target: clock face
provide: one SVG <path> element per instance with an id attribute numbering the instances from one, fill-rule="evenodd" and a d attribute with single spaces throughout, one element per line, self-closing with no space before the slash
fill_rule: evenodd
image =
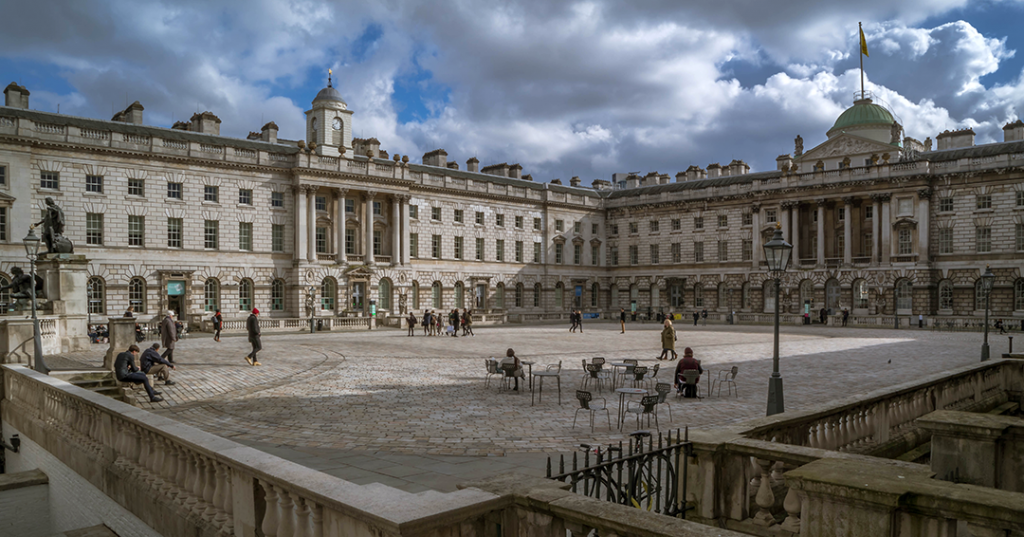
<path id="1" fill-rule="evenodd" d="M 340 118 L 335 118 L 333 121 L 332 125 L 334 130 L 340 130 L 342 126 L 342 122 L 341 122 Z"/>

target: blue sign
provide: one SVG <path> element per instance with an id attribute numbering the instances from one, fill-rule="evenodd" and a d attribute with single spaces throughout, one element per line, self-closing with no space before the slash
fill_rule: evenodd
<path id="1" fill-rule="evenodd" d="M 582 317 L 586 319 L 599 319 L 600 315 L 599 313 L 584 313 L 583 312 Z"/>
<path id="2" fill-rule="evenodd" d="M 169 281 L 167 284 L 167 292 L 168 296 L 180 296 L 185 294 L 185 281 Z"/>
<path id="3" fill-rule="evenodd" d="M 575 285 L 575 296 L 577 297 L 581 297 L 582 295 L 582 291 L 583 289 L 581 285 L 577 285 L 576 287 Z"/>

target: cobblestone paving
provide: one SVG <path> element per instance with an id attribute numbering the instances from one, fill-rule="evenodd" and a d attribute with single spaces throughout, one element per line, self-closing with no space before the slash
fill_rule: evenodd
<path id="1" fill-rule="evenodd" d="M 580 360 L 602 355 L 610 361 L 634 357 L 646 365 L 666 367 L 657 377 L 669 383 L 675 362 L 658 362 L 660 326 L 632 324 L 620 335 L 617 323 L 590 323 L 585 334 L 571 334 L 561 325 L 478 327 L 476 337 L 409 337 L 399 330 L 321 334 L 265 335 L 260 367 L 250 367 L 242 359 L 249 347 L 244 337 L 225 337 L 220 344 L 201 334 L 178 343 L 176 386 L 160 386 L 166 402 L 151 406 L 140 393 L 140 405 L 209 431 L 359 483 L 378 481 L 413 491 L 429 489 L 453 490 L 455 483 L 509 470 L 539 473 L 545 454 L 572 452 L 580 444 L 617 442 L 635 428 L 635 420 L 610 431 L 602 414 L 592 434 L 582 412 L 574 430 L 575 391 L 582 375 Z M 821 327 L 783 327 L 780 352 L 787 410 L 796 410 L 904 382 L 939 371 L 977 362 L 981 334 Z M 713 397 L 695 401 L 670 397 L 671 420 L 667 411 L 659 414 L 661 430 L 685 426 L 708 428 L 764 416 L 773 342 L 770 327 L 726 326 L 695 327 L 678 325 L 678 351 L 689 345 L 709 373 L 738 366 L 737 397 Z M 543 402 L 531 407 L 530 391 L 500 392 L 497 377 L 485 386 L 483 357 L 501 356 L 510 345 L 522 359 L 536 361 L 533 372 L 562 361 L 562 405 L 558 404 L 555 383 L 544 385 Z M 65 357 L 91 365 L 102 363 L 102 351 Z M 613 426 L 619 397 L 606 391 L 594 396 L 608 398 Z M 992 339 L 994 356 L 1006 351 L 1006 337 Z"/>

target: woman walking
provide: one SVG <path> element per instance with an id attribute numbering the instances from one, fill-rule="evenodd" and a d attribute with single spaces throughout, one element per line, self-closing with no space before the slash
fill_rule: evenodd
<path id="1" fill-rule="evenodd" d="M 214 332 L 214 342 L 220 342 L 220 338 L 222 327 L 223 320 L 222 319 L 222 315 L 219 309 L 217 309 L 211 320 L 212 320 Z"/>
<path id="2" fill-rule="evenodd" d="M 463 315 L 463 321 L 465 330 L 469 333 L 469 335 L 475 336 L 472 329 L 472 310 L 466 310 Z"/>
<path id="3" fill-rule="evenodd" d="M 661 333 L 661 339 L 663 350 L 658 359 L 661 360 L 665 360 L 670 351 L 672 355 L 671 361 L 679 357 L 674 349 L 676 338 L 676 334 L 672 324 L 671 320 L 665 318 L 663 331 Z"/>

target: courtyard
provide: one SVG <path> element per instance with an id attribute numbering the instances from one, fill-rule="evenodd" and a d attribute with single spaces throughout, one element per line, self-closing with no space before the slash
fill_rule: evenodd
<path id="1" fill-rule="evenodd" d="M 177 343 L 175 386 L 159 386 L 166 401 L 152 405 L 140 394 L 140 406 L 219 435 L 360 484 L 382 483 L 412 492 L 455 489 L 456 484 L 509 471 L 543 475 L 547 455 L 572 454 L 582 444 L 608 444 L 627 438 L 636 425 L 631 415 L 621 432 L 614 426 L 618 398 L 614 392 L 593 390 L 595 397 L 606 397 L 611 408 L 611 431 L 602 413 L 592 434 L 584 412 L 573 429 L 573 416 L 578 406 L 574 394 L 582 376 L 581 360 L 603 355 L 610 362 L 631 357 L 648 366 L 663 365 L 656 379 L 670 383 L 676 362 L 660 361 L 660 325 L 628 323 L 625 335 L 614 322 L 585 323 L 585 333 L 569 333 L 565 325 L 478 326 L 474 337 L 423 337 L 419 327 L 415 338 L 398 329 L 308 334 L 265 334 L 260 367 L 249 367 L 242 358 L 249 348 L 245 336 L 225 336 L 218 344 L 207 334 L 195 334 Z M 803 409 L 917 379 L 931 373 L 977 362 L 982 334 L 808 326 L 782 328 L 780 353 L 787 411 Z M 694 400 L 669 397 L 670 412 L 659 410 L 660 429 L 712 428 L 764 416 L 772 349 L 771 326 L 693 326 L 678 322 L 677 352 L 690 346 L 706 371 L 701 382 L 737 365 L 737 396 L 717 396 Z M 512 346 L 521 359 L 535 361 L 533 372 L 561 362 L 561 406 L 553 378 L 546 381 L 542 399 L 531 406 L 531 391 L 502 391 L 497 377 L 485 385 L 485 357 L 501 357 Z M 100 365 L 105 347 L 61 358 L 53 366 Z M 990 336 L 994 357 L 1007 350 L 1006 336 Z"/>

